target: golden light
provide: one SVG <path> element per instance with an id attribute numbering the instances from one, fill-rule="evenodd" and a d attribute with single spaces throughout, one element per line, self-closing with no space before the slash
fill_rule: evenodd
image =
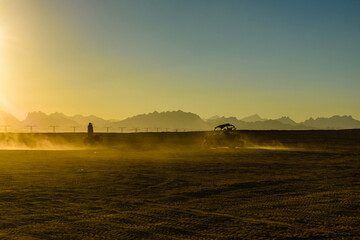
<path id="1" fill-rule="evenodd" d="M 15 39 L 13 36 L 6 31 L 5 30 L 5 29 L 0 27 L 0 44 L 3 45 L 6 40 L 6 42 L 10 41 L 14 41 Z"/>
<path id="2" fill-rule="evenodd" d="M 4 29 L 0 27 L 0 46 L 1 48 L 3 44 L 6 39 L 6 35 L 4 30 L 2 30 Z"/>
<path id="3" fill-rule="evenodd" d="M 2 75 L 4 68 L 4 62 L 3 64 L 4 58 L 4 40 L 5 38 L 4 33 L 1 27 L 0 30 L 0 77 L 4 77 Z"/>
<path id="4" fill-rule="evenodd" d="M 3 30 L 0 26 L 0 69 L 3 69 L 4 67 L 3 63 L 4 53 L 4 45 L 5 35 Z"/>
<path id="5" fill-rule="evenodd" d="M 5 34 L 2 28 L 0 28 L 0 89 L 0 110 L 6 110 L 10 108 L 10 104 L 9 103 L 5 97 L 3 93 L 3 90 L 6 84 L 5 85 L 6 79 L 5 74 L 5 70 L 4 57 L 5 59 L 4 52 Z"/>
<path id="6" fill-rule="evenodd" d="M 11 102 L 11 96 L 14 97 L 14 92 L 8 92 L 9 88 L 9 77 L 7 67 L 8 67 L 7 58 L 7 53 L 6 53 L 9 49 L 9 47 L 15 43 L 16 39 L 9 34 L 10 33 L 0 26 L 0 111 L 4 111 L 8 113 L 12 114 L 18 117 L 24 115 L 23 111 L 22 111 Z"/>
<path id="7" fill-rule="evenodd" d="M 4 34 L 4 33 L 2 29 L 0 27 L 0 52 L 2 52 L 4 37 L 5 39 Z"/>

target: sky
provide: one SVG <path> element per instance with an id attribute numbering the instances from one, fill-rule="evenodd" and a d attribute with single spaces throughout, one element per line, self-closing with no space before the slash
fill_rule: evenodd
<path id="1" fill-rule="evenodd" d="M 61 112 L 70 115 L 78 114 L 99 116 L 109 119 L 121 119 L 138 114 L 160 111 L 181 110 L 198 114 L 205 118 L 213 115 L 243 117 L 256 113 L 265 118 L 288 116 L 297 121 L 302 121 L 311 117 L 328 117 L 334 115 L 350 115 L 360 120 L 360 1 L 340 0 L 305 0 L 301 1 L 289 0 L 216 0 L 15 0 L 0 0 L 0 109 L 23 119 L 28 111 Z"/>

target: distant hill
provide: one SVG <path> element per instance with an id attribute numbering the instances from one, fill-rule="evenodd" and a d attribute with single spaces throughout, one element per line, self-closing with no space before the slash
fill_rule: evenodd
<path id="1" fill-rule="evenodd" d="M 125 127 L 129 129 L 140 128 L 150 128 L 153 130 L 159 128 L 159 131 L 163 131 L 167 129 L 168 131 L 172 131 L 176 130 L 180 131 L 185 129 L 186 130 L 209 130 L 209 125 L 202 119 L 197 115 L 193 113 L 188 112 L 184 112 L 179 110 L 180 111 L 174 111 L 160 112 L 160 113 L 156 111 L 152 113 L 147 114 L 143 114 L 128 118 L 122 121 L 114 122 L 114 126 Z"/>
<path id="2" fill-rule="evenodd" d="M 308 127 L 300 124 L 296 124 L 296 125 L 290 123 L 286 121 L 278 120 L 264 120 L 266 121 L 261 121 L 249 123 L 245 126 L 244 127 L 243 129 L 254 130 L 307 130 L 312 129 Z"/>
<path id="3" fill-rule="evenodd" d="M 236 117 L 217 117 L 219 118 L 215 118 L 209 119 L 206 121 L 209 126 L 213 129 L 217 126 L 221 124 L 228 123 L 232 124 L 238 128 L 238 126 L 243 125 L 245 122 L 242 121 L 237 119 Z"/>
<path id="4" fill-rule="evenodd" d="M 285 121 L 284 119 L 276 120 L 264 120 L 253 122 L 248 122 L 241 120 L 236 119 L 238 118 L 232 117 L 227 118 L 225 117 L 224 117 L 216 119 L 210 120 L 207 121 L 209 125 L 213 128 L 223 123 L 229 123 L 235 125 L 237 129 L 242 130 L 240 129 L 253 130 L 300 130 L 309 129 L 308 127 L 294 123 L 297 125 L 293 125 L 291 121 Z"/>
<path id="5" fill-rule="evenodd" d="M 79 123 L 73 120 L 68 116 L 65 115 L 61 113 L 53 113 L 48 115 L 42 112 L 29 112 L 27 116 L 23 122 L 24 125 L 30 125 L 35 126 L 37 130 L 45 131 L 51 127 L 49 126 L 57 126 L 57 129 L 66 130 L 67 130 L 74 126 L 78 126 L 80 124 Z"/>
<path id="6" fill-rule="evenodd" d="M 285 124 L 293 126 L 296 126 L 300 125 L 291 119 L 292 118 L 286 117 L 282 117 L 280 118 L 275 120 L 284 124 Z"/>
<path id="7" fill-rule="evenodd" d="M 218 116 L 220 115 L 215 115 L 211 117 L 204 120 L 214 120 L 222 117 Z"/>
<path id="8" fill-rule="evenodd" d="M 7 129 L 9 131 L 19 131 L 23 130 L 24 126 L 19 120 L 12 115 L 2 111 L 0 111 L 0 126 L 1 131 L 4 130 L 5 130 L 5 125 Z"/>
<path id="9" fill-rule="evenodd" d="M 242 130 L 299 130 L 322 129 L 349 129 L 360 128 L 360 121 L 355 119 L 351 116 L 335 116 L 328 118 L 312 118 L 300 123 L 295 122 L 289 117 L 283 117 L 273 120 L 260 118 L 257 114 L 241 119 L 234 117 L 223 117 L 215 116 L 208 119 L 203 119 L 194 113 L 181 111 L 154 112 L 146 114 L 141 114 L 122 120 L 107 120 L 93 115 L 87 116 L 80 115 L 68 116 L 62 113 L 58 113 L 46 114 L 42 112 L 29 112 L 26 118 L 21 122 L 15 117 L 5 112 L 0 111 L 0 132 L 4 130 L 6 125 L 9 131 L 25 132 L 27 126 L 31 125 L 35 126 L 34 131 L 47 132 L 52 130 L 50 126 L 56 126 L 56 132 L 66 132 L 73 131 L 73 127 L 77 127 L 77 131 L 85 132 L 87 129 L 88 122 L 92 122 L 96 132 L 104 132 L 107 127 L 111 127 L 111 131 L 115 132 L 119 132 L 120 128 L 125 128 L 124 132 L 132 132 L 136 129 L 139 131 L 184 131 L 211 130 L 218 125 L 228 123 L 235 125 L 237 129 Z"/>
<path id="10" fill-rule="evenodd" d="M 240 119 L 242 120 L 240 121 L 249 122 L 254 122 L 267 120 L 262 118 L 257 114 L 255 114 L 250 116 Z"/>
<path id="11" fill-rule="evenodd" d="M 352 116 L 332 116 L 334 117 L 326 118 L 319 118 L 315 119 L 311 118 L 303 122 L 304 125 L 310 127 L 318 129 L 349 129 L 360 128 L 360 121 L 353 119 Z"/>
<path id="12" fill-rule="evenodd" d="M 37 131 L 48 131 L 52 128 L 49 126 L 56 126 L 57 131 L 71 131 L 74 127 L 78 128 L 78 131 L 86 131 L 88 123 L 92 122 L 96 131 L 104 131 L 106 127 L 112 126 L 112 122 L 92 115 L 90 116 L 74 115 L 76 116 L 68 116 L 62 113 L 58 113 L 46 114 L 42 112 L 29 112 L 25 120 L 22 121 L 23 125 L 33 125 Z"/>
<path id="13" fill-rule="evenodd" d="M 87 126 L 90 121 L 94 126 L 95 126 L 103 128 L 105 127 L 109 127 L 113 125 L 112 121 L 106 120 L 99 117 L 93 115 L 87 116 L 80 115 L 76 115 L 72 117 L 71 118 L 71 119 L 77 122 L 79 126 Z"/>

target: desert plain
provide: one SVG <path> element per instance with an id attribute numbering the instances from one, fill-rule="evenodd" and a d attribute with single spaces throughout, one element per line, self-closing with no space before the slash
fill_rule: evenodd
<path id="1" fill-rule="evenodd" d="M 165 133 L 99 134 L 103 142 L 93 146 L 83 144 L 87 134 L 56 133 L 52 134 L 0 134 L 0 239 L 360 239 L 360 130 L 330 131 L 238 131 L 245 143 L 241 148 L 204 148 L 201 144 L 207 132 Z"/>

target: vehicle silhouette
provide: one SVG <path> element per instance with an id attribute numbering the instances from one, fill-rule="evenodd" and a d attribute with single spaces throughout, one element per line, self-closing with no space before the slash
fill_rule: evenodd
<path id="1" fill-rule="evenodd" d="M 204 147 L 207 148 L 230 148 L 243 147 L 244 144 L 239 133 L 234 125 L 227 123 L 226 124 L 222 124 L 215 127 L 213 131 L 208 135 L 205 137 L 204 142 Z"/>

